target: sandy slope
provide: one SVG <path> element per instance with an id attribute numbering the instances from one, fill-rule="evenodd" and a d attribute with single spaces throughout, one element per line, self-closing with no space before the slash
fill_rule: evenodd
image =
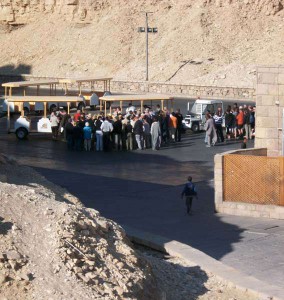
<path id="1" fill-rule="evenodd" d="M 128 1 L 124 0 L 108 1 L 97 1 L 93 0 L 88 2 L 78 1 L 77 16 L 74 12 L 70 15 L 70 5 L 55 6 L 53 10 L 41 9 L 23 13 L 26 25 L 8 33 L 3 29 L 1 36 L 0 53 L 1 71 L 11 72 L 12 68 L 28 73 L 51 76 L 102 75 L 111 74 L 117 79 L 143 80 L 145 76 L 145 36 L 137 32 L 137 26 L 144 26 L 144 16 L 141 11 L 149 10 L 153 12 L 149 19 L 149 25 L 158 27 L 159 33 L 149 35 L 150 80 L 167 81 L 183 83 L 216 84 L 231 86 L 252 86 L 255 76 L 255 65 L 280 63 L 284 60 L 283 41 L 283 16 L 282 1 L 274 0 L 236 0 L 224 1 L 218 0 L 206 1 L 202 0 L 192 1 L 181 0 L 177 1 L 163 0 Z M 85 14 L 82 18 L 82 5 L 87 5 Z M 180 67 L 182 68 L 171 78 Z"/>

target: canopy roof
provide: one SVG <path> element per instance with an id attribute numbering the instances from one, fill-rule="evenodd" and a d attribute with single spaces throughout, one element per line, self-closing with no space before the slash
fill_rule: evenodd
<path id="1" fill-rule="evenodd" d="M 7 98 L 6 101 L 11 102 L 77 102 L 82 101 L 82 98 L 74 96 L 13 96 Z"/>
<path id="2" fill-rule="evenodd" d="M 142 101 L 161 100 L 171 100 L 175 99 L 171 96 L 159 94 L 150 95 L 148 94 L 136 95 L 138 94 L 134 94 L 132 95 L 116 95 L 114 96 L 112 95 L 100 97 L 99 99 L 105 101 Z"/>
<path id="3" fill-rule="evenodd" d="M 3 83 L 2 86 L 5 87 L 22 87 L 33 86 L 48 85 L 57 84 L 60 82 L 57 80 L 38 80 L 34 81 L 25 81 L 13 82 Z"/>
<path id="4" fill-rule="evenodd" d="M 101 81 L 109 81 L 113 79 L 110 77 L 80 77 L 78 78 L 67 78 L 59 79 L 59 83 L 67 83 L 71 84 L 78 83 L 86 82 Z"/>

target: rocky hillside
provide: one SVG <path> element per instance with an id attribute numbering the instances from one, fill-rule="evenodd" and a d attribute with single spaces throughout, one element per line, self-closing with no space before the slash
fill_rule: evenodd
<path id="1" fill-rule="evenodd" d="M 152 269 L 147 261 L 133 250 L 122 228 L 112 221 L 102 217 L 97 211 L 83 207 L 74 196 L 70 195 L 67 191 L 50 183 L 30 168 L 20 167 L 0 154 L 0 194 L 1 198 L 0 215 L 0 291 L 1 299 L 25 300 L 36 299 L 83 299 L 138 299 L 153 300 L 160 299 Z"/>
<path id="2" fill-rule="evenodd" d="M 260 64 L 273 64 L 282 63 L 284 56 L 282 48 L 284 37 L 283 30 L 284 0 L 153 0 L 134 1 L 120 0 L 63 0 L 2 0 L 0 8 L 1 35 L 0 54 L 0 71 L 8 73 L 18 72 L 49 76 L 110 75 L 117 79 L 140 80 L 145 79 L 145 36 L 137 31 L 137 27 L 145 25 L 145 11 L 154 12 L 149 17 L 149 27 L 158 27 L 158 34 L 149 34 L 149 46 L 150 80 L 186 83 L 209 84 L 218 84 L 232 86 L 252 86 L 255 75 L 255 65 Z"/>

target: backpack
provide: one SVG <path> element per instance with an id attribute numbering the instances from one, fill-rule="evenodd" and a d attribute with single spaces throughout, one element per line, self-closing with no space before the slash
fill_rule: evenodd
<path id="1" fill-rule="evenodd" d="M 194 184 L 190 183 L 192 182 L 187 182 L 189 183 L 186 183 L 185 191 L 185 195 L 188 196 L 193 196 L 197 195 L 197 191 L 196 193 Z"/>

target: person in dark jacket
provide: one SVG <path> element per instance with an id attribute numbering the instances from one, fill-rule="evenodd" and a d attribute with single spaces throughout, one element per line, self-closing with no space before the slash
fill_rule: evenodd
<path id="1" fill-rule="evenodd" d="M 216 131 L 217 133 L 218 142 L 224 142 L 223 128 L 222 125 L 224 117 L 222 112 L 222 108 L 219 107 L 213 117 L 215 124 Z"/>
<path id="2" fill-rule="evenodd" d="M 72 120 L 70 117 L 66 125 L 65 126 L 65 131 L 67 143 L 68 150 L 73 150 L 74 146 L 74 141 L 73 134 L 74 126 L 72 122 Z"/>
<path id="3" fill-rule="evenodd" d="M 140 114 L 138 120 L 136 120 L 133 130 L 138 147 L 138 150 L 143 150 L 143 124 L 142 119 Z"/>
<path id="4" fill-rule="evenodd" d="M 163 144 L 167 144 L 169 140 L 169 122 L 170 116 L 163 112 L 158 117 L 158 121 L 161 127 L 161 135 Z"/>
<path id="5" fill-rule="evenodd" d="M 69 114 L 68 115 L 64 109 L 61 113 L 60 111 L 60 130 L 61 134 L 64 138 L 65 139 L 66 139 L 66 135 L 64 129 L 65 129 L 65 125 L 66 125 L 68 121 L 71 117 Z"/>
<path id="6" fill-rule="evenodd" d="M 122 122 L 120 118 L 119 117 L 115 117 L 113 125 L 113 131 L 114 139 L 115 149 L 116 151 L 121 150 L 122 150 Z"/>
<path id="7" fill-rule="evenodd" d="M 226 135 L 228 140 L 230 140 L 231 136 L 231 134 L 233 134 L 234 129 L 235 117 L 232 111 L 231 106 L 228 106 L 228 107 L 225 114 L 225 121 Z"/>
<path id="8" fill-rule="evenodd" d="M 181 142 L 181 136 L 183 128 L 183 124 L 182 123 L 183 119 L 183 115 L 181 114 L 180 109 L 177 109 L 176 113 L 175 114 L 175 115 L 177 119 L 177 123 L 176 140 L 177 142 Z"/>
<path id="9" fill-rule="evenodd" d="M 127 120 L 127 124 L 125 126 L 126 143 L 126 149 L 129 150 L 133 150 L 133 128 L 130 122 L 130 120 Z"/>
<path id="10" fill-rule="evenodd" d="M 185 196 L 186 202 L 187 214 L 191 214 L 190 213 L 191 210 L 193 197 L 198 197 L 197 194 L 196 188 L 194 184 L 192 182 L 192 178 L 190 175 L 188 178 L 188 181 L 184 186 L 183 190 L 181 194 L 181 198 L 183 198 L 183 196 Z"/>
<path id="11" fill-rule="evenodd" d="M 73 128 L 73 132 L 74 146 L 76 151 L 80 151 L 82 150 L 83 138 L 83 128 L 78 124 Z"/>

